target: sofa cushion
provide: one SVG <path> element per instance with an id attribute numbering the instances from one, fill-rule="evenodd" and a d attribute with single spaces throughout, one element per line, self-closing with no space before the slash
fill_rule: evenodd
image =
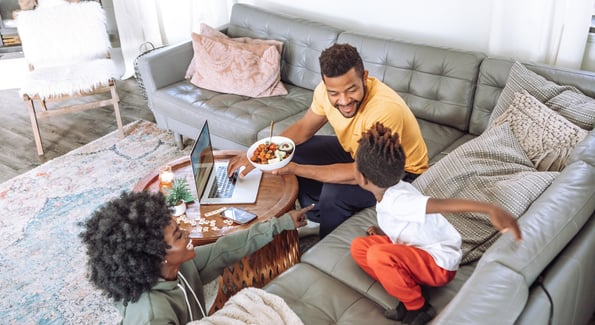
<path id="1" fill-rule="evenodd" d="M 366 229 L 371 225 L 377 225 L 376 213 L 375 208 L 371 207 L 358 212 L 344 222 L 324 238 L 302 255 L 301 260 L 302 264 L 309 264 L 357 291 L 384 308 L 394 308 L 398 301 L 386 292 L 380 283 L 376 281 L 361 269 L 354 261 L 350 252 L 350 245 L 352 240 L 357 237 L 366 235 Z M 462 266 L 458 271 L 455 278 L 445 286 L 435 288 L 429 287 L 423 289 L 438 312 L 455 296 L 475 268 L 475 263 Z"/>
<path id="2" fill-rule="evenodd" d="M 417 119 L 425 143 L 426 143 L 430 165 L 440 158 L 438 157 L 444 153 L 447 148 L 461 138 L 465 136 L 465 132 L 464 132 L 452 127 L 438 123 L 428 121 L 421 119 Z"/>
<path id="3" fill-rule="evenodd" d="M 507 110 L 494 121 L 494 125 L 508 124 L 523 149 L 538 170 L 560 171 L 564 168 L 571 152 L 575 145 L 587 135 L 587 131 L 575 125 L 540 102 L 524 90 L 515 93 L 512 103 Z"/>
<path id="4" fill-rule="evenodd" d="M 193 33 L 192 38 L 194 53 L 193 61 L 194 67 L 194 72 L 191 79 L 191 83 L 199 87 L 215 91 L 254 97 L 264 97 L 284 95 L 288 92 L 280 81 L 280 54 L 276 46 L 264 43 L 245 43 L 219 37 L 211 37 L 199 34 Z"/>
<path id="5" fill-rule="evenodd" d="M 489 126 L 493 125 L 496 118 L 500 116 L 511 104 L 515 93 L 524 90 L 541 102 L 544 103 L 565 91 L 569 90 L 580 94 L 579 90 L 572 86 L 562 86 L 546 79 L 538 74 L 527 69 L 524 65 L 519 62 L 515 62 L 510 71 L 506 84 L 497 101 L 489 120 Z"/>
<path id="6" fill-rule="evenodd" d="M 559 114 L 580 127 L 587 130 L 592 130 L 595 122 L 595 99 L 594 99 L 583 94 L 571 91 L 564 91 L 562 93 L 547 101 L 546 105 L 559 113 Z"/>
<path id="7" fill-rule="evenodd" d="M 384 324 L 388 325 L 395 323 L 383 316 L 384 308 L 370 300 L 360 293 L 329 275 L 314 267 L 305 263 L 300 263 L 290 268 L 277 277 L 263 288 L 267 292 L 280 296 L 301 319 L 306 324 L 341 324 L 345 325 L 358 324 L 364 324 L 371 322 L 376 325 Z"/>
<path id="8" fill-rule="evenodd" d="M 535 169 L 507 124 L 503 124 L 489 129 L 478 137 L 461 145 L 434 165 L 414 181 L 413 185 L 426 195 L 438 198 L 463 198 L 491 202 L 505 208 L 518 218 L 559 173 L 555 172 L 540 172 Z M 444 215 L 461 234 L 463 241 L 462 247 L 463 253 L 462 264 L 477 260 L 483 253 L 498 237 L 498 232 L 490 223 L 489 216 L 478 213 L 449 213 Z"/>
<path id="9" fill-rule="evenodd" d="M 160 114 L 155 118 L 162 117 L 158 122 L 164 127 L 175 130 L 180 134 L 195 139 L 200 131 L 196 129 L 196 125 L 201 125 L 208 119 L 214 147 L 218 149 L 246 149 L 257 140 L 257 133 L 271 124 L 271 120 L 280 121 L 304 111 L 310 105 L 312 98 L 312 91 L 287 84 L 288 94 L 285 96 L 279 96 L 260 98 L 253 98 L 231 94 L 225 94 L 201 88 L 197 88 L 186 80 L 162 88 L 154 92 L 152 96 L 153 105 L 160 108 Z M 193 110 L 194 114 L 188 114 L 189 110 Z"/>

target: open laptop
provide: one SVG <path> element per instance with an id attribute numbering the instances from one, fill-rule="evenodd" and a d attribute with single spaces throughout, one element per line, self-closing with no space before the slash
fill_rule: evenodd
<path id="1" fill-rule="evenodd" d="M 256 169 L 252 171 L 244 177 L 239 178 L 237 170 L 231 178 L 227 176 L 227 171 L 228 161 L 215 161 L 213 152 L 208 123 L 205 121 L 197 138 L 192 149 L 190 158 L 198 196 L 200 204 L 228 204 L 255 203 L 262 175 L 261 171 Z"/>

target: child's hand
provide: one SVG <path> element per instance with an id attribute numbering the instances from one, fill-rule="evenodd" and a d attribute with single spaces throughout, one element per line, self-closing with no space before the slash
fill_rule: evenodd
<path id="1" fill-rule="evenodd" d="M 367 235 L 384 235 L 383 231 L 378 227 L 373 225 L 369 227 L 368 227 L 367 231 Z"/>
<path id="2" fill-rule="evenodd" d="M 307 223 L 306 217 L 306 213 L 314 207 L 314 204 L 311 204 L 311 205 L 301 209 L 297 210 L 292 210 L 287 213 L 291 216 L 291 217 L 294 223 L 295 228 L 302 227 L 300 226 L 305 226 Z"/>
<path id="3" fill-rule="evenodd" d="M 522 235 L 519 226 L 515 217 L 505 210 L 495 205 L 490 213 L 490 220 L 494 227 L 502 233 L 509 231 L 512 231 L 513 235 L 517 241 L 522 240 Z"/>

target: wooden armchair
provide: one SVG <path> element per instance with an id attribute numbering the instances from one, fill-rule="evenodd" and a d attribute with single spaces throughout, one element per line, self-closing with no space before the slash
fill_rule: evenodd
<path id="1" fill-rule="evenodd" d="M 117 69 L 110 57 L 110 44 L 106 26 L 105 13 L 98 2 L 87 1 L 78 3 L 66 3 L 51 7 L 44 7 L 19 13 L 17 20 L 18 31 L 22 42 L 23 52 L 31 70 L 25 78 L 20 93 L 24 100 L 29 112 L 38 155 L 44 154 L 37 117 L 42 117 L 113 105 L 120 136 L 124 136 L 119 107 L 119 99 L 115 82 L 117 75 Z M 63 102 L 48 109 L 46 102 Z M 35 107 L 35 101 L 39 102 L 39 107 Z"/>

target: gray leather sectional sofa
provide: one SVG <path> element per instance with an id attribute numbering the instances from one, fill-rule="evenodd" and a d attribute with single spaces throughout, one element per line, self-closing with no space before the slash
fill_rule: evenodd
<path id="1" fill-rule="evenodd" d="M 299 118 L 309 107 L 313 90 L 320 80 L 318 60 L 321 51 L 336 42 L 350 43 L 358 48 L 371 75 L 383 80 L 403 97 L 418 119 L 432 162 L 436 162 L 462 144 L 480 135 L 487 127 L 489 117 L 506 82 L 514 60 L 487 56 L 481 53 L 426 46 L 354 33 L 297 17 L 290 17 L 243 4 L 236 4 L 225 32 L 232 37 L 248 37 L 283 40 L 281 77 L 289 95 L 266 98 L 252 98 L 220 93 L 197 88 L 183 78 L 193 54 L 191 42 L 158 49 L 139 58 L 138 65 L 152 110 L 159 126 L 173 131 L 180 140 L 182 136 L 194 138 L 203 120 L 208 120 L 216 148 L 244 149 L 258 139 L 267 136 L 271 119 L 276 121 L 276 134 Z M 431 301 L 439 312 L 434 324 L 587 324 L 595 309 L 595 226 L 593 219 L 595 208 L 595 136 L 592 131 L 576 148 L 568 165 L 519 218 L 524 237 L 522 245 L 516 245 L 508 234 L 499 237 L 479 260 L 461 267 L 455 279 L 445 287 L 426 289 Z M 355 264 L 349 255 L 349 244 L 354 237 L 363 235 L 367 226 L 375 222 L 375 210 L 371 207 L 356 214 L 302 256 L 301 261 L 268 284 L 266 290 L 281 296 L 307 324 L 389 324 L 382 314 L 384 309 L 393 307 L 398 303 Z M 543 65 L 525 64 L 529 69 L 560 85 L 572 85 L 590 97 L 595 97 L 595 74 L 584 71 L 572 71 Z M 332 129 L 325 127 L 320 133 L 331 133 Z"/>

